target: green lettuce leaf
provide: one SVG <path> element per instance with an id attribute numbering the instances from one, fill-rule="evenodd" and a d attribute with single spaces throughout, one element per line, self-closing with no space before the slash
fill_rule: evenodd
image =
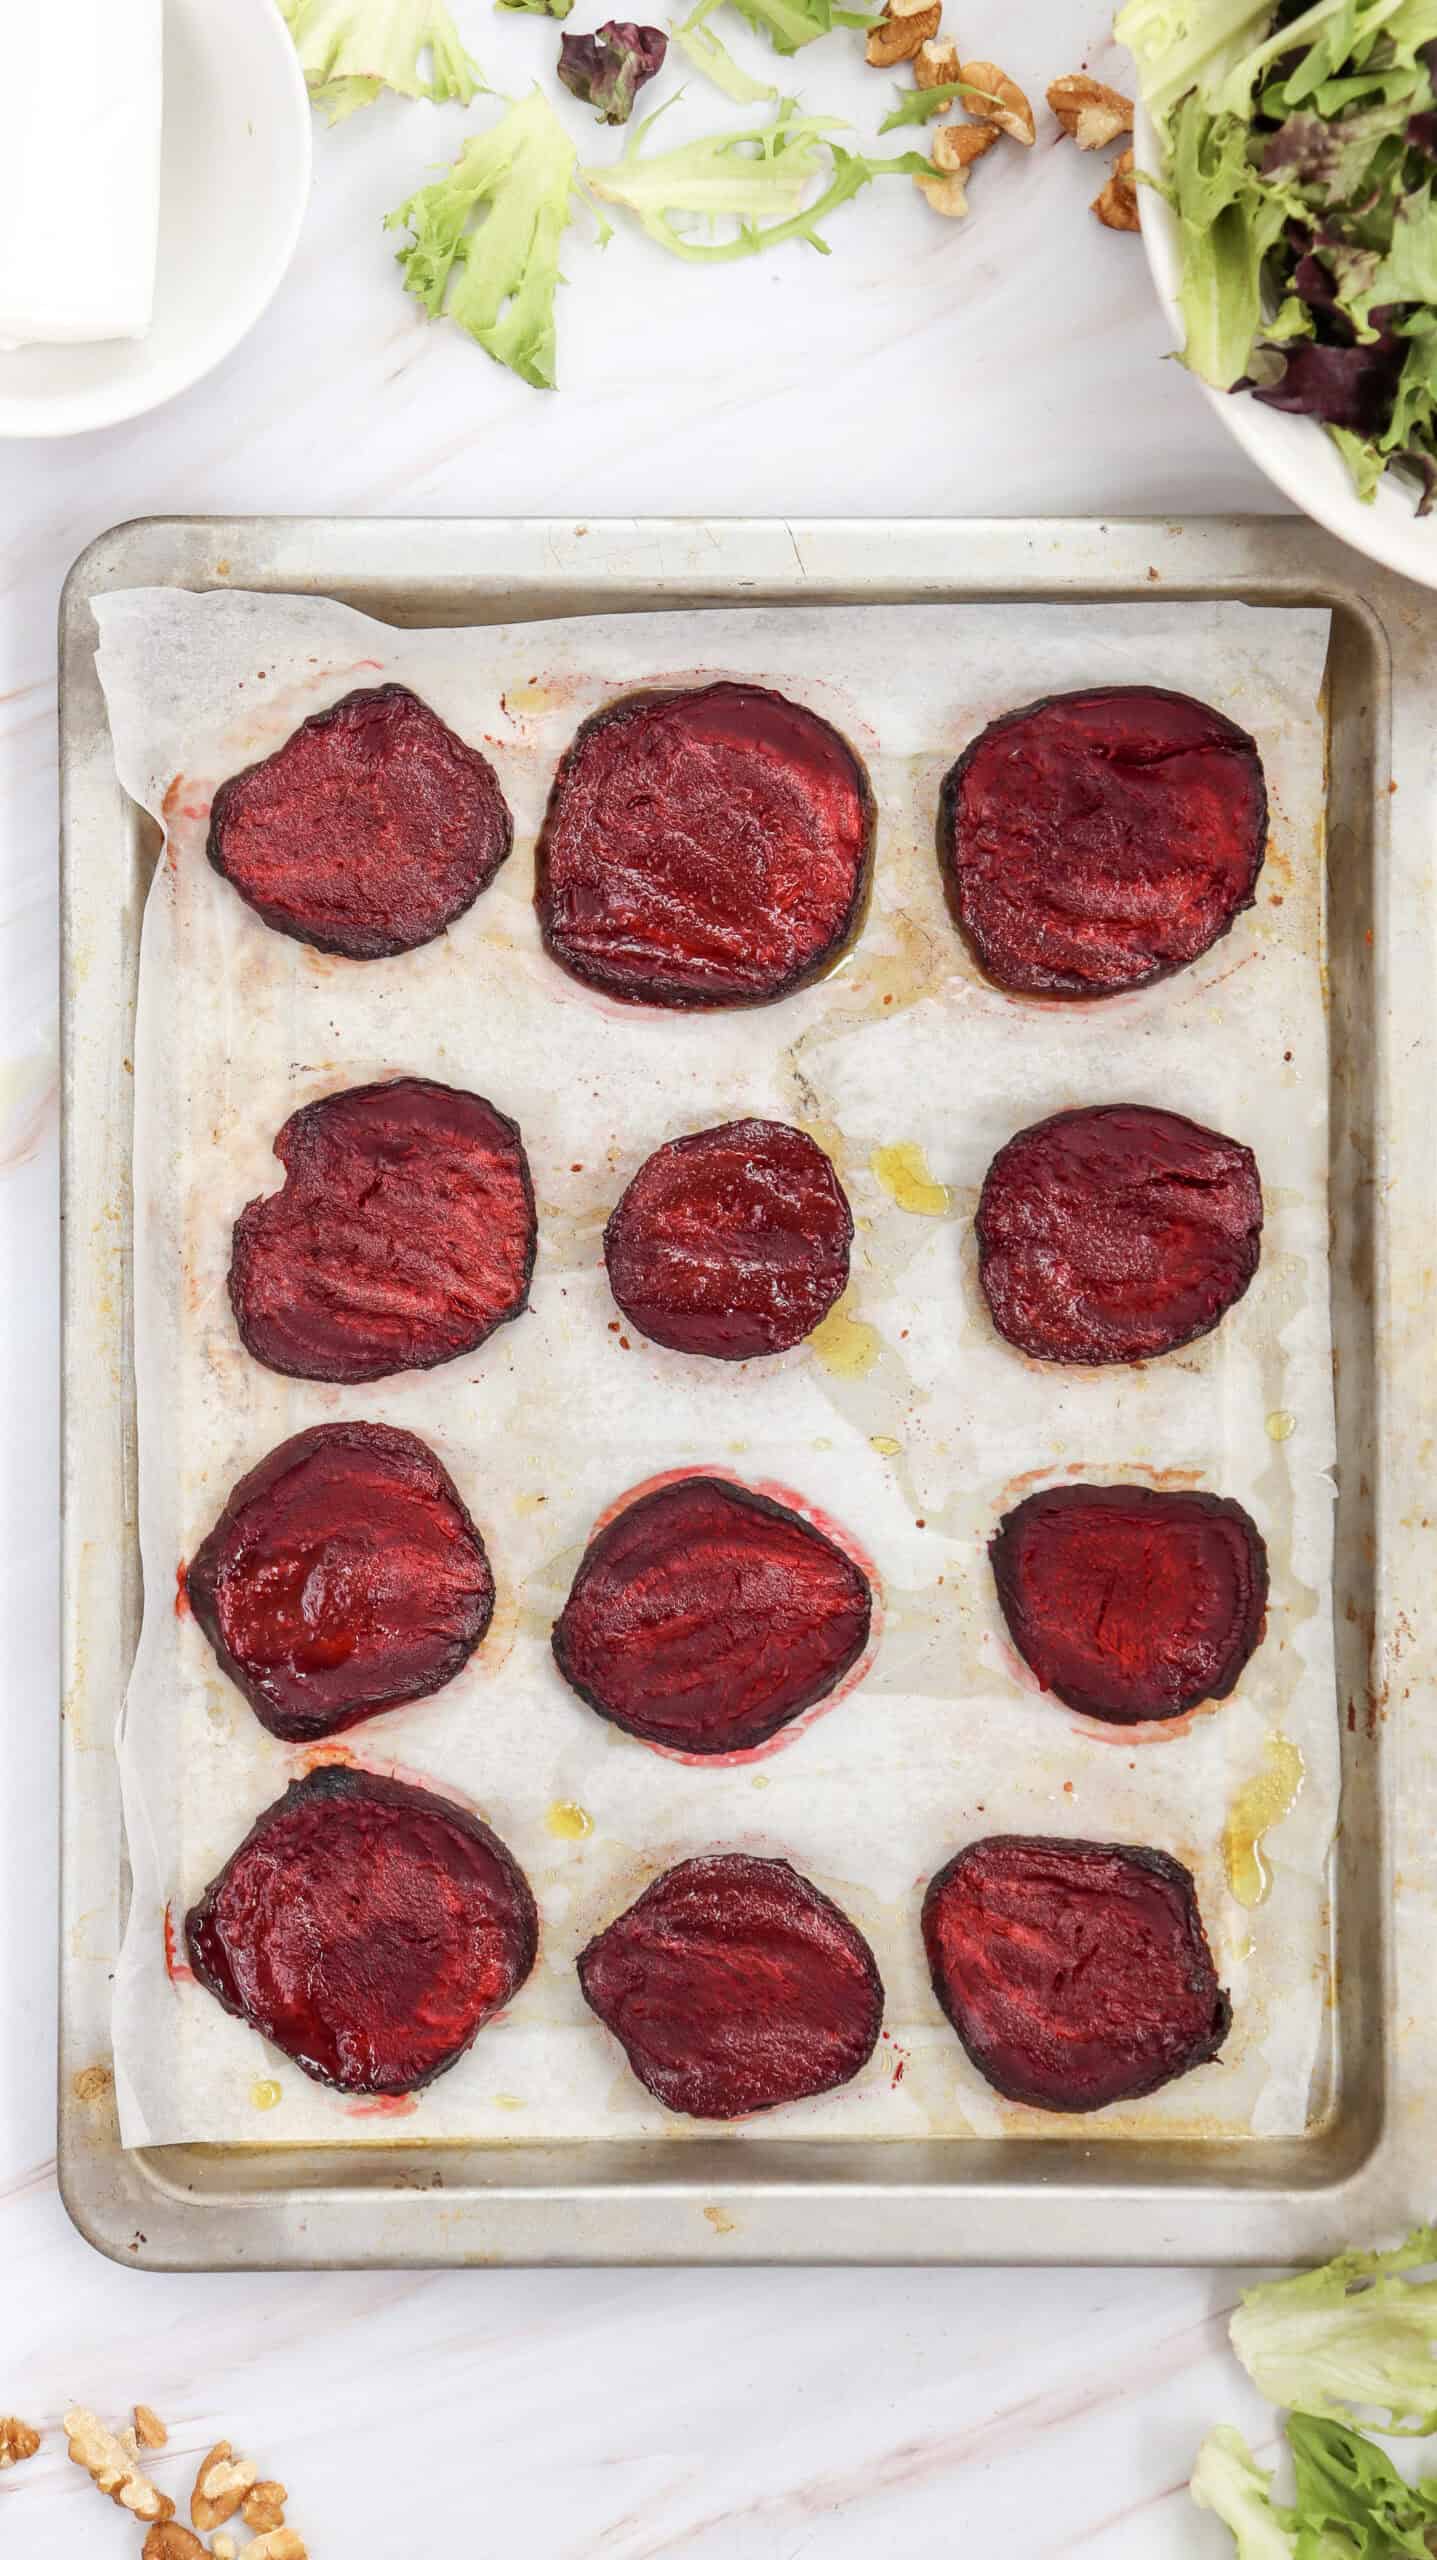
<path id="1" fill-rule="evenodd" d="M 1410 2560 L 1430 2560 L 1427 2530 L 1437 2512 L 1437 2487 L 1406 2483 L 1386 2454 L 1354 2430 L 1335 2421 L 1297 2414 L 1289 2419 L 1286 2431 L 1294 2462 L 1296 2497 L 1294 2511 L 1297 2560 L 1312 2560 L 1329 2537 L 1353 2560 L 1398 2560 L 1398 2555 L 1410 2555 Z"/>
<path id="2" fill-rule="evenodd" d="M 378 97 L 385 87 L 408 97 L 467 103 L 486 84 L 460 41 L 445 0 L 280 0 L 314 103 L 326 108 L 331 124 Z M 418 66 L 427 54 L 431 75 L 426 82 Z"/>
<path id="3" fill-rule="evenodd" d="M 707 22 L 721 0 L 702 0 L 683 23 L 670 27 L 674 43 L 712 84 L 737 104 L 758 104 L 773 100 L 779 94 L 774 86 L 761 82 L 743 70 Z"/>
<path id="4" fill-rule="evenodd" d="M 1384 2252 L 1346 2251 L 1321 2268 L 1246 2291 L 1229 2327 L 1233 2347 L 1258 2389 L 1273 2403 L 1310 2415 L 1360 2420 L 1362 2412 L 1380 2412 L 1384 2434 L 1424 2435 L 1437 2431 L 1437 2283 L 1411 2283 L 1406 2276 L 1437 2261 L 1437 2228 L 1417 2228 L 1400 2247 Z"/>
<path id="5" fill-rule="evenodd" d="M 1183 361 L 1206 381 L 1227 389 L 1244 376 L 1263 315 L 1263 273 L 1265 260 L 1302 204 L 1294 185 L 1261 178 L 1249 156 L 1247 127 L 1229 115 L 1212 113 L 1195 91 L 1182 101 L 1172 121 L 1170 196 L 1177 216 L 1181 253 L 1181 304 L 1185 330 Z"/>
<path id="6" fill-rule="evenodd" d="M 930 162 L 915 153 L 877 161 L 841 149 L 830 137 L 840 127 L 837 118 L 799 115 L 792 100 L 782 100 L 775 118 L 766 124 L 704 137 L 664 153 L 643 154 L 643 144 L 663 108 L 637 126 L 618 161 L 581 171 L 582 182 L 592 194 L 629 212 L 653 240 L 676 256 L 695 262 L 722 262 L 751 255 L 798 237 L 827 255 L 819 225 L 834 210 L 881 174 L 933 175 Z M 737 221 L 735 235 L 717 240 L 677 228 L 676 217 L 683 221 Z M 815 199 L 809 191 L 827 170 L 827 180 Z"/>
<path id="7" fill-rule="evenodd" d="M 1217 2426 L 1202 2442 L 1191 2478 L 1190 2493 L 1196 2506 L 1214 2513 L 1233 2535 L 1237 2560 L 1296 2560 L 1297 2544 L 1281 2510 L 1272 2503 L 1272 2476 L 1261 2470 L 1241 2435 L 1233 2427 Z"/>
<path id="8" fill-rule="evenodd" d="M 755 28 L 766 35 L 777 53 L 788 56 L 840 26 L 866 28 L 873 23 L 873 14 L 835 5 L 833 0 L 734 0 L 734 4 Z"/>
<path id="9" fill-rule="evenodd" d="M 473 138 L 450 170 L 387 216 L 387 227 L 406 226 L 413 236 L 398 254 L 407 288 L 433 317 L 444 312 L 494 358 L 534 387 L 553 388 L 555 377 L 554 301 L 562 234 L 568 221 L 576 155 L 567 133 L 537 88 L 486 132 Z"/>
<path id="10" fill-rule="evenodd" d="M 925 89 L 914 88 L 899 90 L 896 104 L 880 124 L 879 134 L 928 121 L 957 99 L 981 103 L 1000 103 L 991 94 L 959 80 Z"/>

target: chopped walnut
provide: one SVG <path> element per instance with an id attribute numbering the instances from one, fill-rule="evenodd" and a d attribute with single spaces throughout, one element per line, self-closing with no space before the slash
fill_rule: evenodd
<path id="1" fill-rule="evenodd" d="M 90 2411 L 76 2407 L 66 2412 L 63 2421 L 71 2460 L 85 2468 L 102 2493 L 146 2523 L 167 2523 L 174 2515 L 174 2504 L 146 2476 L 118 2438 Z"/>
<path id="2" fill-rule="evenodd" d="M 171 2520 L 152 2525 L 142 2546 L 142 2560 L 209 2560 L 205 2545 L 190 2529 L 177 2521 Z"/>
<path id="3" fill-rule="evenodd" d="M 1137 188 L 1134 173 L 1134 152 L 1129 148 L 1118 155 L 1106 185 L 1092 203 L 1091 210 L 1106 227 L 1117 231 L 1138 232 L 1141 227 Z"/>
<path id="4" fill-rule="evenodd" d="M 244 2548 L 241 2560 L 308 2560 L 306 2545 L 294 2528 L 282 2527 L 275 2531 L 265 2533 L 248 2543 Z"/>
<path id="5" fill-rule="evenodd" d="M 41 2439 L 38 2431 L 15 2416 L 0 2417 L 0 2471 L 31 2458 L 38 2451 Z"/>
<path id="6" fill-rule="evenodd" d="M 212 2448 L 201 2464 L 190 2499 L 191 2524 L 202 2534 L 227 2522 L 239 2509 L 244 2499 L 257 2480 L 258 2466 L 252 2461 L 235 2461 L 229 2441 L 221 2441 Z"/>
<path id="7" fill-rule="evenodd" d="M 938 34 L 941 21 L 941 0 L 885 0 L 883 15 L 869 29 L 866 41 L 866 60 L 873 67 L 886 67 L 915 58 L 923 45 Z"/>
<path id="8" fill-rule="evenodd" d="M 969 210 L 964 180 L 967 169 L 1001 138 L 996 125 L 967 125 L 949 124 L 940 126 L 934 134 L 931 153 L 935 174 L 931 177 L 917 177 L 914 181 L 932 209 L 949 219 L 962 219 Z"/>
<path id="9" fill-rule="evenodd" d="M 931 154 L 935 167 L 947 174 L 962 172 L 987 153 L 1000 139 L 999 129 L 994 123 L 971 125 L 948 124 L 939 126 L 933 136 Z"/>
<path id="10" fill-rule="evenodd" d="M 1035 140 L 1035 125 L 1032 109 L 1026 96 L 1014 81 L 992 62 L 974 61 L 961 64 L 959 75 L 964 84 L 983 95 L 962 102 L 966 114 L 978 121 L 991 122 L 1024 147 L 1031 146 Z"/>
<path id="11" fill-rule="evenodd" d="M 926 90 L 957 83 L 960 77 L 959 51 L 955 43 L 945 39 L 941 41 L 929 40 L 920 45 L 914 59 L 914 79 L 917 87 Z"/>
<path id="12" fill-rule="evenodd" d="M 232 2537 L 225 2533 L 217 2533 L 212 2539 L 211 2546 L 212 2560 L 238 2560 L 238 2546 Z"/>
<path id="13" fill-rule="evenodd" d="M 1112 88 L 1082 73 L 1058 78 L 1047 87 L 1047 101 L 1065 135 L 1074 140 L 1080 150 L 1098 150 L 1133 128 L 1134 111 L 1133 102 Z"/>
<path id="14" fill-rule="evenodd" d="M 241 2511 L 244 2520 L 256 2533 L 274 2530 L 283 2524 L 288 2493 L 285 2485 L 275 2480 L 258 2481 L 244 2499 Z"/>
<path id="15" fill-rule="evenodd" d="M 140 2446 L 150 2450 L 162 2449 L 168 2442 L 168 2430 L 153 2409 L 147 2404 L 135 2404 L 133 2410 L 134 2432 Z"/>

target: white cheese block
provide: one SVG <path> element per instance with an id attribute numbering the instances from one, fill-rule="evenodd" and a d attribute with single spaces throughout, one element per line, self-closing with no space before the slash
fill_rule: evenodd
<path id="1" fill-rule="evenodd" d="M 0 341 L 11 344 L 83 342 L 142 337 L 152 318 L 159 214 L 162 81 L 162 0 L 0 0 Z"/>

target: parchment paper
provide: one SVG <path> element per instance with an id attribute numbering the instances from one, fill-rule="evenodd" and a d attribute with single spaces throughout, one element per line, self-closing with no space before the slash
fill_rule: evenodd
<path id="1" fill-rule="evenodd" d="M 1220 2062 L 1092 2123 L 1093 2138 L 1295 2133 L 1326 2106 L 1329 2064 L 1327 1856 L 1335 1818 L 1338 1744 L 1330 1620 L 1333 1427 L 1326 1260 L 1327 1051 L 1322 968 L 1323 614 L 1204 604 L 774 608 L 402 633 L 327 601 L 151 590 L 100 599 L 101 665 L 123 783 L 167 828 L 144 928 L 136 1049 L 135 1323 L 145 1621 L 118 1738 L 134 1893 L 115 1994 L 115 2063 L 124 2141 L 532 2140 L 702 2133 L 650 2102 L 577 1992 L 577 1950 L 672 1860 L 721 1845 L 792 1857 L 869 1935 L 888 1989 L 885 2040 L 849 2088 L 734 2129 L 812 2139 L 1070 2133 L 1071 2121 L 1002 2104 L 970 2066 L 931 1998 L 916 1925 L 925 1880 L 965 1840 L 1020 1829 L 1161 1845 L 1189 1863 L 1236 2022 Z M 412 1772 L 480 1808 L 523 1862 L 543 1912 L 540 1964 L 510 2010 L 427 2092 L 377 2111 L 315 2086 L 166 1962 L 166 1933 L 306 1757 L 265 1735 L 176 1601 L 176 1577 L 238 1477 L 286 1434 L 342 1413 L 413 1427 L 437 1448 L 484 1531 L 500 1592 L 490 1636 L 454 1684 L 343 1737 L 356 1759 Z M 531 909 L 533 840 L 556 759 L 582 716 L 633 683 L 720 675 L 769 680 L 834 720 L 869 762 L 881 811 L 875 897 L 859 945 L 827 982 L 766 1010 L 690 1017 L 625 1009 L 583 990 L 545 960 Z M 1255 909 L 1195 967 L 1148 991 L 1090 1006 L 1017 1004 L 980 980 L 944 914 L 932 846 L 940 774 L 989 717 L 1051 690 L 1124 678 L 1192 690 L 1257 734 L 1271 787 L 1273 838 Z M 364 1389 L 334 1389 L 272 1377 L 239 1347 L 224 1286 L 234 1214 L 279 1177 L 269 1142 L 295 1106 L 353 1083 L 407 1070 L 474 1087 L 520 1120 L 536 1180 L 541 1239 L 531 1312 L 466 1360 Z M 676 1466 L 720 1467 L 815 1507 L 869 1554 L 883 1589 L 883 1629 L 866 1679 L 839 1703 L 738 1766 L 685 1767 L 608 1728 L 568 1692 L 550 1661 L 547 1636 L 595 1517 L 627 1489 Z M 1262 1265 L 1249 1294 L 1204 1343 L 1135 1371 L 1068 1371 L 1029 1363 L 995 1336 L 977 1291 L 970 1219 L 988 1159 L 1014 1129 L 1060 1106 L 1149 1099 L 1217 1126 L 1255 1147 L 1267 1201 Z M 203 858 L 212 790 L 341 692 L 401 678 L 492 757 L 516 818 L 516 852 L 477 906 L 435 945 L 367 966 L 319 956 L 265 929 Z M 1037 1691 L 1006 1645 L 983 1550 L 997 1518 L 1026 1489 L 1065 1476 L 1205 1486 L 1245 1502 L 1270 1542 L 1269 1634 L 1229 1702 L 1151 1738 L 1086 1724 Z M 732 1367 L 679 1358 L 619 1329 L 601 1263 L 602 1222 L 642 1157 L 670 1136 L 747 1112 L 801 1120 L 833 1151 L 858 1221 L 852 1290 L 823 1338 L 777 1360 Z M 1298 1803 L 1267 1839 L 1271 1897 L 1250 1911 L 1229 1891 L 1221 1845 L 1228 1808 L 1280 1733 L 1305 1767 Z M 905 1208 L 871 1160 L 894 1145 L 919 1146 L 949 1214 Z"/>

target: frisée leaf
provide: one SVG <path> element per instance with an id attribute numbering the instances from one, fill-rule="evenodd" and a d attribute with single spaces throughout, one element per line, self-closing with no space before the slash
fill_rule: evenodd
<path id="1" fill-rule="evenodd" d="M 1437 2283 L 1410 2283 L 1410 2274 L 1437 2261 L 1437 2229 L 1424 2225 L 1400 2246 L 1384 2252 L 1345 2251 L 1325 2266 L 1246 2291 L 1229 2327 L 1232 2346 L 1257 2387 L 1269 2401 L 1310 2415 L 1359 2420 L 1364 2411 L 1379 2413 L 1383 2433 L 1421 2435 L 1437 2432 Z"/>
<path id="2" fill-rule="evenodd" d="M 537 88 L 489 130 L 472 138 L 450 170 L 387 216 L 388 227 L 406 226 L 412 237 L 398 254 L 407 288 L 433 317 L 445 313 L 493 357 L 535 387 L 553 388 L 555 377 L 554 303 L 561 238 L 569 217 L 576 154 L 570 138 Z"/>
<path id="3" fill-rule="evenodd" d="M 485 82 L 462 45 L 445 0 L 279 0 L 314 103 L 325 108 L 331 124 L 372 101 L 386 88 L 408 97 L 469 102 Z M 421 76 L 420 63 L 427 56 L 431 72 L 427 81 Z"/>
<path id="4" fill-rule="evenodd" d="M 663 153 L 643 154 L 643 143 L 658 118 L 653 114 L 634 130 L 618 162 L 582 170 L 582 182 L 592 194 L 629 212 L 653 240 L 676 256 L 695 262 L 721 262 L 755 254 L 793 238 L 803 238 L 825 255 L 829 248 L 818 227 L 830 213 L 881 174 L 932 175 L 931 163 L 914 153 L 875 161 L 842 148 L 830 139 L 840 120 L 799 114 L 792 100 L 783 100 L 770 123 L 703 137 Z M 679 223 L 726 221 L 738 225 L 730 237 L 715 238 L 679 228 Z M 808 192 L 828 172 L 817 198 Z"/>

